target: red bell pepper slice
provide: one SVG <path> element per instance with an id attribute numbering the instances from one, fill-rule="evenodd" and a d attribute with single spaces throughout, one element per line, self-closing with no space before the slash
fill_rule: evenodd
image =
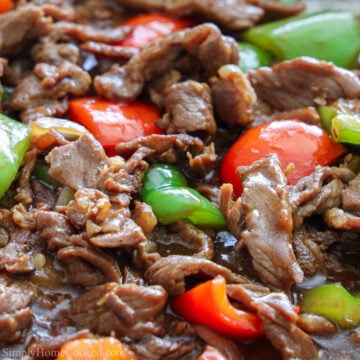
<path id="1" fill-rule="evenodd" d="M 218 276 L 213 279 L 205 282 L 171 299 L 170 304 L 173 311 L 184 318 L 191 323 L 203 325 L 218 331 L 223 334 L 241 338 L 254 338 L 263 335 L 262 321 L 256 314 L 240 310 L 233 306 L 228 299 L 226 292 L 226 281 L 222 276 Z"/>
<path id="2" fill-rule="evenodd" d="M 232 146 L 225 156 L 221 165 L 221 179 L 223 183 L 231 183 L 234 187 L 234 192 L 236 196 L 240 196 L 242 192 L 242 186 L 240 177 L 237 173 L 238 166 L 247 166 L 271 153 L 276 153 L 284 170 L 291 164 L 295 165 L 287 174 L 287 179 L 289 184 L 294 184 L 303 177 L 311 174 L 317 165 L 325 166 L 334 163 L 346 150 L 343 145 L 334 142 L 326 131 L 314 125 L 310 125 L 297 120 L 281 120 L 266 123 L 249 129 L 242 134 Z"/>
<path id="3" fill-rule="evenodd" d="M 158 13 L 149 13 L 147 14 L 140 14 L 128 20 L 121 25 L 126 26 L 132 26 L 133 29 L 129 35 L 121 42 L 116 44 L 129 47 L 141 48 L 151 43 L 155 40 L 161 37 L 190 26 L 192 25 L 191 21 L 187 19 L 174 17 L 169 15 Z"/>
<path id="4" fill-rule="evenodd" d="M 70 119 L 84 125 L 102 145 L 109 155 L 115 154 L 115 146 L 119 143 L 134 140 L 139 137 L 154 134 L 161 134 L 162 130 L 156 125 L 156 121 L 160 119 L 160 115 L 156 108 L 150 105 L 136 101 L 123 103 L 99 98 L 77 98 L 69 101 L 69 115 Z"/>
<path id="5" fill-rule="evenodd" d="M 1 0 L 0 3 L 0 14 L 3 13 L 4 13 L 10 10 L 14 7 L 14 4 L 12 0 Z"/>

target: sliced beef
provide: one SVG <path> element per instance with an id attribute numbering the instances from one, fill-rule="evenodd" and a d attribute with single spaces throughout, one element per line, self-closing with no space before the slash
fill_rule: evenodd
<path id="1" fill-rule="evenodd" d="M 290 302 L 289 298 L 283 293 L 279 292 L 271 292 L 262 286 L 258 286 L 251 284 L 231 284 L 227 286 L 227 295 L 231 298 L 240 302 L 253 309 L 261 319 L 264 330 L 267 336 L 275 347 L 281 351 L 283 359 L 297 359 L 312 360 L 318 358 L 318 350 L 309 335 L 299 328 L 297 324 L 298 316 L 295 311 L 294 307 Z"/>
<path id="2" fill-rule="evenodd" d="M 201 83 L 191 80 L 174 84 L 166 90 L 165 105 L 166 113 L 163 117 L 161 124 L 166 130 L 166 134 L 198 134 L 215 135 L 217 129 L 214 117 L 211 94 L 209 86 L 205 83 Z"/>
<path id="3" fill-rule="evenodd" d="M 195 256 L 212 260 L 214 255 L 214 251 L 213 242 L 210 236 L 205 233 L 189 222 L 180 220 L 175 222 L 170 225 L 171 230 L 178 234 L 186 242 L 194 246 L 198 251 L 193 255 Z"/>
<path id="4" fill-rule="evenodd" d="M 47 204 L 51 210 L 55 205 L 57 200 L 57 196 L 56 192 L 52 189 L 45 185 L 39 181 L 35 180 L 31 180 L 30 184 L 33 196 L 33 202 L 34 206 L 42 205 Z"/>
<path id="5" fill-rule="evenodd" d="M 246 283 L 249 281 L 240 275 L 234 274 L 228 269 L 209 260 L 190 256 L 172 255 L 161 258 L 148 268 L 145 275 L 151 285 L 160 285 L 165 288 L 169 295 L 177 295 L 186 291 L 186 280 L 188 277 L 197 278 L 202 280 L 216 277 L 217 275 L 221 275 L 226 279 L 228 283 Z"/>
<path id="6" fill-rule="evenodd" d="M 151 206 L 144 202 L 136 201 L 134 201 L 134 207 L 132 211 L 132 218 L 138 226 L 140 226 L 143 232 L 146 234 L 150 232 L 155 228 L 157 224 L 157 220 L 156 216 L 153 211 Z"/>
<path id="7" fill-rule="evenodd" d="M 104 56 L 116 59 L 128 60 L 135 55 L 138 55 L 139 51 L 138 49 L 132 47 L 128 47 L 103 43 L 92 41 L 87 41 L 79 45 L 81 49 L 97 56 Z"/>
<path id="8" fill-rule="evenodd" d="M 28 5 L 20 6 L 13 10 L 0 15 L 0 31 L 1 35 L 0 48 L 0 56 L 10 56 L 21 52 L 30 43 L 36 40 L 43 35 L 49 32 L 51 20 L 46 15 L 41 7 L 40 7 L 29 4 Z"/>
<path id="9" fill-rule="evenodd" d="M 11 343 L 20 340 L 24 332 L 32 323 L 32 312 L 29 306 L 36 296 L 36 291 L 30 286 L 25 283 L 17 282 L 16 281 L 12 282 L 9 278 L 1 277 L 0 280 L 0 342 Z"/>
<path id="10" fill-rule="evenodd" d="M 336 331 L 336 325 L 332 322 L 324 317 L 313 314 L 308 313 L 304 313 L 299 315 L 299 319 L 297 321 L 297 325 L 308 334 L 320 335 L 325 336 L 334 335 Z"/>
<path id="11" fill-rule="evenodd" d="M 127 7 L 134 9 L 153 11 L 163 11 L 177 16 L 192 15 L 199 15 L 208 20 L 231 29 L 238 30 L 250 27 L 260 20 L 263 15 L 263 10 L 259 7 L 252 5 L 243 0 L 216 0 L 188 0 L 178 1 L 156 0 L 117 0 L 118 3 Z"/>
<path id="12" fill-rule="evenodd" d="M 271 116 L 271 119 L 278 120 L 298 119 L 305 123 L 313 125 L 320 125 L 320 117 L 318 112 L 315 107 L 311 106 L 303 108 L 302 108 L 281 112 L 276 113 Z M 271 121 L 270 118 L 269 121 Z"/>
<path id="13" fill-rule="evenodd" d="M 56 181 L 63 185 L 68 186 L 73 189 L 96 188 L 97 184 L 99 180 L 99 176 L 101 171 L 107 163 L 107 157 L 102 147 L 94 138 L 87 135 L 84 135 L 77 140 L 65 145 L 52 150 L 47 157 L 47 161 L 50 163 L 49 175 Z"/>
<path id="14" fill-rule="evenodd" d="M 131 218 L 131 214 L 128 208 L 123 208 L 112 206 L 108 197 L 100 191 L 87 189 L 88 190 L 80 190 L 75 193 L 75 199 L 70 201 L 67 207 L 66 213 L 69 220 L 75 227 L 84 229 L 88 238 L 90 243 L 97 247 L 104 248 L 118 248 L 128 246 L 135 246 L 146 238 L 142 230 Z"/>
<path id="15" fill-rule="evenodd" d="M 295 283 L 302 282 L 303 274 L 296 260 L 292 247 L 293 237 L 292 239 L 293 226 L 292 213 L 286 185 L 286 178 L 282 171 L 277 155 L 271 154 L 266 157 L 255 162 L 251 166 L 241 168 L 240 174 L 242 178 L 243 192 L 240 199 L 245 219 L 246 228 L 241 235 L 241 239 L 252 257 L 254 267 L 263 282 L 274 289 L 287 290 Z"/>
<path id="16" fill-rule="evenodd" d="M 293 60 L 284 61 L 277 64 L 272 67 L 264 67 L 248 72 L 248 76 L 251 83 L 254 88 L 259 99 L 270 105 L 274 109 L 280 111 L 286 111 L 309 106 L 322 105 L 329 103 L 340 98 L 354 99 L 360 96 L 360 79 L 352 72 L 336 66 L 330 62 L 326 62 L 307 57 L 301 57 Z"/>
<path id="17" fill-rule="evenodd" d="M 47 104 L 52 107 L 65 99 L 69 95 L 84 95 L 89 89 L 91 82 L 90 75 L 78 66 L 67 61 L 63 61 L 59 66 L 52 65 L 44 63 L 39 63 L 35 65 L 34 72 L 30 75 L 22 79 L 15 89 L 10 98 L 9 102 L 10 106 L 19 111 L 24 111 L 25 116 L 21 116 L 24 123 L 31 115 L 31 108 L 38 112 L 40 107 L 45 105 L 43 116 L 47 116 L 46 109 Z M 50 108 L 50 116 L 54 114 Z M 61 105 L 57 110 L 62 109 Z M 66 106 L 65 111 L 68 110 Z"/>
<path id="18" fill-rule="evenodd" d="M 247 0 L 248 3 L 252 4 L 261 8 L 265 11 L 264 17 L 267 21 L 296 15 L 302 12 L 305 8 L 305 0 L 297 0 L 289 2 L 285 2 L 281 0 L 265 0 L 267 1 L 259 0 Z"/>
<path id="19" fill-rule="evenodd" d="M 253 122 L 253 115 L 254 105 L 256 101 L 256 96 L 252 87 L 247 79 L 238 66 L 234 65 L 224 65 L 218 69 L 218 77 L 215 77 L 210 80 L 212 85 L 212 93 L 215 111 L 219 118 L 225 123 L 230 126 L 238 125 L 247 126 Z"/>
<path id="20" fill-rule="evenodd" d="M 118 337 L 126 336 L 132 339 L 140 339 L 146 334 L 150 334 L 159 335 L 163 334 L 163 329 L 157 317 L 166 305 L 167 299 L 167 295 L 163 288 L 159 286 L 140 286 L 133 284 L 126 284 L 108 283 L 106 284 L 92 288 L 73 300 L 70 307 L 70 318 L 76 328 L 81 329 L 86 328 L 95 333 L 105 335 L 115 334 Z"/>
<path id="21" fill-rule="evenodd" d="M 343 190 L 341 195 L 342 199 L 342 206 L 345 211 L 350 212 L 358 216 L 360 216 L 360 175 L 357 175 L 356 177 L 349 182 L 347 187 Z"/>
<path id="22" fill-rule="evenodd" d="M 167 337 L 162 338 L 152 335 L 146 334 L 141 340 L 131 345 L 130 346 L 131 350 L 142 360 L 157 360 L 166 359 L 170 360 L 174 359 L 179 359 L 192 351 L 194 346 L 194 342 L 189 340 L 183 339 L 174 339 Z"/>
<path id="23" fill-rule="evenodd" d="M 4 271 L 10 274 L 29 274 L 36 270 L 36 260 L 39 256 L 43 257 L 46 250 L 45 249 L 39 237 L 38 233 L 32 231 L 33 229 L 22 228 L 14 223 L 12 218 L 13 214 L 9 211 L 4 210 L 0 210 L 0 240 L 1 244 L 0 249 L 0 270 Z"/>
<path id="24" fill-rule="evenodd" d="M 146 83 L 168 72 L 173 69 L 180 71 L 180 73 L 193 73 L 197 71 L 202 74 L 205 82 L 209 76 L 215 75 L 220 66 L 231 63 L 237 64 L 238 60 L 238 50 L 236 42 L 233 39 L 224 37 L 216 26 L 212 24 L 203 24 L 198 26 L 180 31 L 174 33 L 163 37 L 146 47 L 137 55 L 133 56 L 127 64 L 122 67 L 117 66 L 113 66 L 111 70 L 99 76 L 95 77 L 94 82 L 95 89 L 98 94 L 109 99 L 122 100 L 134 100 L 143 90 Z"/>

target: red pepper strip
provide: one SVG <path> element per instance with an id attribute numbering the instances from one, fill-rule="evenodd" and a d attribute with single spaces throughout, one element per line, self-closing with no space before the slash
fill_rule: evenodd
<path id="1" fill-rule="evenodd" d="M 161 37 L 190 26 L 193 24 L 187 19 L 182 19 L 159 13 L 150 13 L 148 14 L 141 14 L 130 19 L 122 24 L 124 26 L 130 26 L 134 27 L 131 33 L 121 42 L 116 44 L 129 47 L 141 48 L 151 43 L 155 40 Z"/>
<path id="2" fill-rule="evenodd" d="M 171 299 L 170 304 L 173 311 L 184 318 L 191 323 L 204 325 L 226 335 L 243 338 L 254 338 L 264 334 L 261 319 L 255 314 L 240 310 L 231 305 L 226 294 L 226 281 L 221 275 L 215 278 L 205 282 Z"/>
<path id="3" fill-rule="evenodd" d="M 160 115 L 156 108 L 150 105 L 139 102 L 122 103 L 99 98 L 77 98 L 69 101 L 69 115 L 70 119 L 84 125 L 102 145 L 109 155 L 115 155 L 115 146 L 119 143 L 134 140 L 139 137 L 154 134 L 161 134 L 162 130 L 156 125 L 156 121 L 160 119 Z"/>
<path id="4" fill-rule="evenodd" d="M 14 7 L 13 1 L 11 0 L 1 0 L 0 3 L 0 14 L 3 13 L 4 13 L 10 10 Z"/>
<path id="5" fill-rule="evenodd" d="M 218 350 L 215 348 L 211 346 L 207 345 L 203 353 L 199 356 L 197 360 L 228 360 L 228 358 Z"/>

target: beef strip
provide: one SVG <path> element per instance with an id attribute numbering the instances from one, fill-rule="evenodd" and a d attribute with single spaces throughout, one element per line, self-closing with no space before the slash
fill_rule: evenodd
<path id="1" fill-rule="evenodd" d="M 31 4 L 19 6 L 12 11 L 6 12 L 0 15 L 0 32 L 1 36 L 0 47 L 0 56 L 10 56 L 20 52 L 31 42 L 36 40 L 43 35 L 49 32 L 50 28 L 51 19 L 46 16 L 42 8 Z"/>
<path id="2" fill-rule="evenodd" d="M 30 117 L 32 108 L 39 113 L 39 107 L 49 104 L 52 106 L 63 100 L 69 95 L 84 95 L 88 90 L 91 83 L 91 79 L 89 74 L 76 65 L 64 60 L 59 66 L 52 65 L 44 63 L 39 63 L 35 65 L 33 73 L 21 80 L 10 97 L 9 103 L 15 110 L 23 111 L 27 116 L 21 116 L 24 123 Z M 58 111 L 63 107 L 57 107 Z M 42 116 L 47 116 L 46 112 Z M 49 114 L 53 114 L 52 110 Z M 66 106 L 65 111 L 68 110 Z M 46 106 L 44 110 L 46 111 Z"/>
<path id="3" fill-rule="evenodd" d="M 1 241 L 0 254 L 0 270 L 4 271 L 10 274 L 29 274 L 36 270 L 36 259 L 40 256 L 44 256 L 45 250 L 41 241 L 38 233 L 34 232 L 30 229 L 22 228 L 13 223 L 12 214 L 10 211 L 0 210 L 0 237 Z"/>
<path id="4" fill-rule="evenodd" d="M 299 318 L 297 321 L 297 325 L 308 334 L 320 335 L 325 336 L 330 336 L 335 334 L 336 330 L 336 325 L 332 322 L 324 317 L 313 314 L 308 313 L 299 314 Z"/>
<path id="5" fill-rule="evenodd" d="M 140 226 L 143 232 L 146 234 L 152 231 L 156 226 L 158 222 L 156 216 L 153 211 L 151 206 L 144 202 L 136 201 L 134 201 L 134 207 L 132 211 L 132 218 L 138 226 Z"/>
<path id="6" fill-rule="evenodd" d="M 159 286 L 140 286 L 133 284 L 126 284 L 108 283 L 93 288 L 72 300 L 70 307 L 70 318 L 76 328 L 81 329 L 86 328 L 95 333 L 105 335 L 115 334 L 118 337 L 126 336 L 133 339 L 141 339 L 146 333 L 150 334 L 159 335 L 163 334 L 163 329 L 157 317 L 166 305 L 167 299 L 167 295 L 163 288 Z"/>
<path id="7" fill-rule="evenodd" d="M 135 343 L 130 345 L 130 349 L 142 360 L 163 360 L 161 359 L 172 360 L 179 359 L 192 351 L 194 346 L 194 341 L 183 339 L 179 339 L 175 340 L 167 337 L 163 338 L 158 337 L 153 335 L 146 334 L 141 340 Z"/>
<path id="8" fill-rule="evenodd" d="M 28 283 L 13 281 L 6 277 L 2 276 L 0 279 L 0 342 L 11 343 L 20 340 L 23 333 L 30 325 L 32 321 L 32 312 L 29 306 L 36 296 L 36 291 Z"/>
<path id="9" fill-rule="evenodd" d="M 233 39 L 224 37 L 216 26 L 212 24 L 203 24 L 198 26 L 180 31 L 174 33 L 163 37 L 144 48 L 139 54 L 132 57 L 129 62 L 122 67 L 117 66 L 113 66 L 110 71 L 98 76 L 94 80 L 94 85 L 96 92 L 100 95 L 109 99 L 122 100 L 134 100 L 142 91 L 146 83 L 168 72 L 173 69 L 183 72 L 194 72 L 197 70 L 202 73 L 205 80 L 209 77 L 216 74 L 218 68 L 223 65 L 230 63 L 237 64 L 238 60 L 238 50 L 236 42 Z M 191 61 L 183 61 L 191 56 Z"/>
<path id="10" fill-rule="evenodd" d="M 313 360 L 318 358 L 318 350 L 309 335 L 299 328 L 296 323 L 298 316 L 293 305 L 285 294 L 280 292 L 270 292 L 266 287 L 250 284 L 231 284 L 227 286 L 227 295 L 231 298 L 238 301 L 253 309 L 262 320 L 262 324 L 267 337 L 269 338 L 273 345 L 281 351 L 283 359 L 294 359 Z"/>
<path id="11" fill-rule="evenodd" d="M 39 181 L 35 180 L 31 180 L 30 184 L 33 196 L 33 205 L 35 206 L 47 204 L 51 210 L 52 209 L 53 209 L 56 203 L 57 199 L 57 194 L 50 188 L 44 184 Z"/>
<path id="12" fill-rule="evenodd" d="M 174 84 L 166 89 L 165 104 L 166 113 L 163 117 L 160 126 L 166 129 L 166 134 L 172 134 L 176 133 L 185 134 L 197 134 L 200 136 L 203 132 L 207 135 L 215 135 L 217 130 L 216 123 L 214 118 L 211 94 L 209 86 L 205 83 L 201 83 L 191 80 Z"/>
<path id="13" fill-rule="evenodd" d="M 260 20 L 264 13 L 261 8 L 250 4 L 243 0 L 215 0 L 184 0 L 180 1 L 154 0 L 117 0 L 118 3 L 127 7 L 134 9 L 153 11 L 163 11 L 178 16 L 190 15 L 194 14 L 199 15 L 208 20 L 231 29 L 238 30 L 250 27 Z"/>
<path id="14" fill-rule="evenodd" d="M 145 277 L 151 285 L 160 285 L 165 288 L 169 295 L 177 295 L 186 291 L 186 279 L 189 277 L 197 277 L 201 279 L 213 278 L 218 275 L 222 275 L 226 279 L 228 283 L 245 283 L 249 282 L 247 279 L 240 275 L 232 273 L 230 270 L 211 261 L 206 259 L 189 256 L 173 255 L 161 258 L 152 265 L 146 270 Z"/>
<path id="15" fill-rule="evenodd" d="M 251 255 L 254 267 L 262 281 L 273 289 L 288 290 L 295 283 L 302 282 L 303 274 L 296 260 L 292 247 L 292 234 L 293 228 L 292 213 L 286 185 L 286 178 L 282 171 L 277 155 L 271 154 L 266 157 L 255 162 L 250 167 L 242 167 L 239 172 L 242 178 L 243 192 L 240 198 L 245 219 L 246 228 L 241 235 L 241 239 Z"/>
<path id="16" fill-rule="evenodd" d="M 79 46 L 84 51 L 91 53 L 97 56 L 104 56 L 116 59 L 128 60 L 135 55 L 138 55 L 139 51 L 138 49 L 132 47 L 128 47 L 103 43 L 92 41 L 86 41 Z"/>
<path id="17" fill-rule="evenodd" d="M 360 175 L 358 174 L 355 178 L 350 181 L 349 182 L 347 187 L 343 190 L 341 195 L 342 201 L 342 206 L 345 211 L 353 213 L 355 215 L 360 216 Z"/>
<path id="18" fill-rule="evenodd" d="M 49 174 L 53 179 L 63 185 L 68 186 L 73 189 L 96 188 L 99 180 L 99 176 L 101 171 L 107 163 L 107 157 L 103 148 L 92 136 L 84 135 L 77 140 L 69 143 L 69 144 L 53 149 L 46 158 L 50 165 Z M 65 162 L 67 166 L 63 166 Z"/>
<path id="19" fill-rule="evenodd" d="M 253 115 L 254 105 L 256 101 L 256 96 L 252 87 L 247 79 L 238 66 L 234 65 L 224 65 L 218 69 L 218 77 L 210 79 L 215 111 L 218 116 L 223 122 L 229 126 L 240 125 L 247 126 L 253 122 Z"/>
<path id="20" fill-rule="evenodd" d="M 248 3 L 257 6 L 261 8 L 265 11 L 264 19 L 262 20 L 269 21 L 281 18 L 285 18 L 290 16 L 294 16 L 302 12 L 305 8 L 305 0 L 298 0 L 289 2 L 285 2 L 281 0 L 247 0 Z"/>
<path id="21" fill-rule="evenodd" d="M 248 76 L 251 83 L 254 88 L 259 99 L 270 105 L 274 109 L 280 111 L 287 111 L 309 106 L 323 105 L 331 102 L 339 98 L 343 98 L 352 99 L 360 96 L 360 79 L 351 71 L 335 66 L 334 64 L 307 57 L 301 57 L 296 59 L 282 62 L 275 64 L 272 68 L 268 67 L 264 67 L 248 72 Z"/>

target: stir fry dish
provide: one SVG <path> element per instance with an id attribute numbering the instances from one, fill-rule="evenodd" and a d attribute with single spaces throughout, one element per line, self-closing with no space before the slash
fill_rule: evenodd
<path id="1" fill-rule="evenodd" d="M 0 2 L 0 359 L 43 360 L 270 360 L 357 360 L 360 356 L 360 14 L 343 9 L 310 10 L 303 0 L 185 0 L 9 0 Z"/>

